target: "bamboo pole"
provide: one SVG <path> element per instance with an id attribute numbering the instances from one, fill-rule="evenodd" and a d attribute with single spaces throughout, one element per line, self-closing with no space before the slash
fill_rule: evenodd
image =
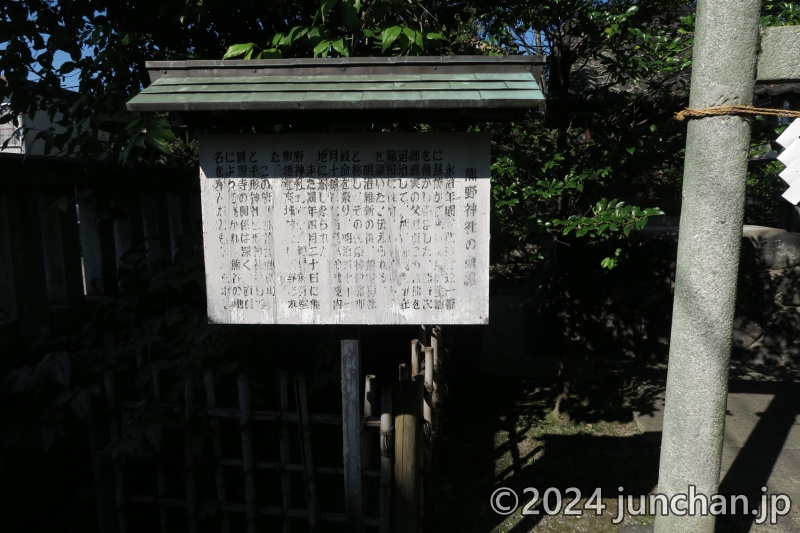
<path id="1" fill-rule="evenodd" d="M 214 468 L 215 485 L 217 501 L 220 506 L 226 502 L 226 490 L 224 472 L 221 462 L 222 455 L 219 422 L 218 418 L 210 416 L 209 420 Z M 214 377 L 212 369 L 205 369 L 204 374 L 204 384 L 207 407 L 212 408 L 216 407 L 216 399 Z M 229 533 L 230 527 L 228 513 L 220 508 L 220 525 L 222 533 Z"/>
<path id="2" fill-rule="evenodd" d="M 410 370 L 408 365 L 402 362 L 399 366 L 399 380 L 401 382 L 410 380 L 411 378 Z"/>
<path id="3" fill-rule="evenodd" d="M 392 397 L 392 386 L 387 386 L 382 389 L 381 402 L 380 435 L 380 452 L 381 456 L 380 469 L 380 533 L 390 533 L 391 528 L 392 476 L 392 462 L 394 437 L 393 432 Z"/>
<path id="4" fill-rule="evenodd" d="M 257 533 L 257 513 L 255 479 L 255 472 L 252 437 L 250 395 L 249 381 L 246 374 L 239 374 L 237 378 L 239 400 L 241 437 L 244 472 L 244 481 L 247 533 Z"/>
<path id="5" fill-rule="evenodd" d="M 295 391 L 298 414 L 298 420 L 301 437 L 300 441 L 303 460 L 305 484 L 307 499 L 309 530 L 316 531 L 319 523 L 319 512 L 317 502 L 315 472 L 311 444 L 311 436 L 310 419 L 308 411 L 307 399 L 305 382 L 304 378 L 300 377 L 295 379 Z"/>
<path id="6" fill-rule="evenodd" d="M 363 417 L 364 421 L 372 417 L 377 410 L 378 406 L 377 401 L 377 387 L 375 375 L 367 375 L 365 379 Z M 364 425 L 362 439 L 362 468 L 367 470 L 371 466 L 374 454 L 375 443 L 374 440 L 374 430 Z"/>
<path id="7" fill-rule="evenodd" d="M 187 515 L 188 529 L 189 533 L 196 533 L 198 525 L 197 522 L 197 493 L 195 469 L 194 438 L 193 424 L 192 419 L 194 407 L 194 378 L 192 372 L 186 372 L 183 379 L 184 387 L 184 399 L 185 453 L 186 485 L 185 489 L 187 502 Z"/>
<path id="8" fill-rule="evenodd" d="M 419 514 L 421 483 L 419 453 L 421 438 L 420 410 L 422 401 L 422 381 L 402 381 L 397 384 L 395 401 L 396 413 L 394 419 L 395 434 L 394 463 L 393 515 L 394 533 L 417 533 L 419 526 Z"/>
<path id="9" fill-rule="evenodd" d="M 431 405 L 436 417 L 434 428 L 434 436 L 438 429 L 439 421 L 438 415 L 441 401 L 440 394 L 442 376 L 442 372 L 440 360 L 441 344 L 441 327 L 433 327 L 431 333 L 431 345 L 433 357 L 433 366 L 432 364 L 433 375 L 431 395 Z"/>
<path id="10" fill-rule="evenodd" d="M 420 341 L 417 339 L 411 339 L 410 367 L 411 379 L 415 379 L 419 372 L 419 361 Z"/>
<path id="11" fill-rule="evenodd" d="M 292 503 L 291 486 L 291 476 L 289 472 L 286 468 L 290 461 L 290 444 L 289 429 L 287 421 L 283 420 L 280 423 L 280 453 L 282 505 L 284 512 L 290 508 Z M 289 408 L 288 389 L 288 374 L 284 371 L 278 372 L 279 382 L 280 409 L 282 415 L 288 413 Z M 291 529 L 291 520 L 284 514 L 282 525 L 283 533 L 290 533 Z"/>
<path id="12" fill-rule="evenodd" d="M 432 500 L 433 476 L 433 465 L 434 444 L 436 432 L 436 413 L 433 407 L 432 395 L 433 391 L 434 375 L 433 347 L 425 347 L 424 351 L 425 357 L 423 403 L 423 420 L 424 420 L 422 445 L 423 471 L 422 482 L 423 488 L 422 509 L 423 529 L 430 529 Z"/>

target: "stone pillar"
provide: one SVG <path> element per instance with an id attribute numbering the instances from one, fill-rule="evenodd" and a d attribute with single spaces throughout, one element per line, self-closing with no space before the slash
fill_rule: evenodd
<path id="1" fill-rule="evenodd" d="M 688 493 L 690 484 L 696 488 L 696 493 L 710 496 L 718 490 L 727 393 L 728 374 L 742 226 L 750 128 L 747 119 L 735 116 L 719 116 L 691 120 L 688 126 L 673 317 L 658 490 L 668 496 Z M 748 105 L 752 103 L 758 45 L 759 0 L 698 0 L 691 88 L 690 109 L 728 105 Z M 678 512 L 656 517 L 655 532 L 714 532 L 714 516 L 690 515 Z"/>

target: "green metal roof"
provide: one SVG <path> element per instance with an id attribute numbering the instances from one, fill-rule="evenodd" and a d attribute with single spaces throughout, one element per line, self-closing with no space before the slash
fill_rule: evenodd
<path id="1" fill-rule="evenodd" d="M 485 57 L 458 56 L 454 57 L 311 59 L 282 60 L 157 62 L 147 63 L 153 83 L 126 104 L 130 111 L 224 112 L 289 112 L 293 115 L 345 112 L 358 116 L 362 112 L 404 112 L 413 111 L 443 115 L 451 114 L 468 115 L 472 112 L 518 114 L 521 110 L 541 105 L 544 99 L 536 78 L 540 73 L 542 58 L 526 56 Z"/>

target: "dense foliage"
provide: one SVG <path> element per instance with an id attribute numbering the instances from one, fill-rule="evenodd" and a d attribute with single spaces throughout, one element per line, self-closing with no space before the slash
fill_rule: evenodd
<path id="1" fill-rule="evenodd" d="M 124 2 L 120 0 L 12 0 L 0 3 L 0 94 L 11 106 L 0 121 L 16 121 L 19 113 L 47 113 L 65 125 L 65 133 L 40 132 L 49 142 L 91 159 L 106 153 L 111 161 L 129 165 L 142 161 L 193 162 L 186 135 L 172 116 L 127 114 L 123 104 L 148 83 L 145 60 L 447 54 L 543 54 L 548 59 L 541 85 L 548 97 L 546 112 L 532 111 L 513 124 L 473 124 L 471 128 L 492 133 L 493 243 L 500 243 L 500 251 L 523 249 L 528 263 L 585 242 L 598 246 L 591 254 L 594 267 L 612 268 L 625 257 L 630 235 L 663 210 L 674 216 L 679 206 L 685 126 L 673 120 L 673 114 L 687 105 L 694 17 L 693 3 L 685 0 L 544 0 L 536 2 L 492 2 L 485 0 L 280 0 L 275 2 L 203 0 L 162 0 L 158 2 Z M 71 340 L 43 339 L 28 352 L 8 358 L 2 400 L 20 410 L 4 410 L 4 454 L 36 444 L 47 448 L 70 431 L 70 421 L 87 417 L 90 400 L 100 393 L 96 370 L 127 365 L 147 346 L 157 346 L 156 356 L 179 370 L 220 355 L 217 332 L 204 324 L 202 268 L 197 255 L 188 255 L 132 292 L 122 305 L 100 305 L 91 322 Z M 774 217 L 775 186 L 780 186 L 773 163 L 755 167 L 749 179 L 753 217 Z M 800 19 L 800 7 L 790 2 L 764 2 L 762 25 L 796 24 Z M 755 130 L 754 153 L 775 137 L 774 124 L 761 120 Z M 134 261 L 131 276 L 141 279 L 150 275 L 146 266 Z M 140 440 L 153 437 L 144 430 L 133 436 Z"/>

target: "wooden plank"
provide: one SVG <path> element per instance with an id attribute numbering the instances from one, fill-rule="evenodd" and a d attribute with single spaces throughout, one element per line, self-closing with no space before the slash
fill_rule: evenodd
<path id="1" fill-rule="evenodd" d="M 510 104 L 515 100 L 526 101 L 531 102 L 531 105 L 537 105 L 537 101 L 542 100 L 542 93 L 537 89 L 506 91 L 479 90 L 480 100 L 485 103 L 489 103 L 493 105 L 505 106 Z"/>
<path id="2" fill-rule="evenodd" d="M 404 82 L 386 82 L 342 83 L 323 84 L 318 82 L 277 84 L 210 84 L 182 86 L 159 86 L 147 91 L 149 95 L 180 96 L 192 94 L 208 94 L 225 93 L 245 95 L 252 93 L 288 93 L 319 93 L 323 95 L 328 93 L 372 92 L 422 90 L 438 91 L 446 91 L 454 89 L 485 90 L 525 90 L 538 89 L 536 82 L 531 78 L 527 81 L 452 81 L 446 80 L 440 81 L 411 80 Z M 510 89 L 507 84 L 514 84 Z"/>
<path id="3" fill-rule="evenodd" d="M 544 56 L 475 56 L 417 57 L 406 57 L 295 59 L 204 61 L 153 61 L 146 63 L 152 81 L 168 78 L 192 76 L 243 76 L 257 73 L 263 75 L 302 75 L 313 76 L 329 74 L 372 74 L 379 73 L 402 74 L 426 74 L 446 72 L 529 72 L 544 65 Z"/>
<path id="4" fill-rule="evenodd" d="M 158 267 L 162 266 L 168 262 L 170 256 L 169 225 L 169 211 L 166 196 L 162 193 L 145 190 L 142 194 L 142 215 L 146 255 L 149 264 Z"/>
<path id="5" fill-rule="evenodd" d="M 186 230 L 184 228 L 184 221 L 186 217 L 184 211 L 184 205 L 182 201 L 182 195 L 178 193 L 168 193 L 166 199 L 168 208 L 167 215 L 170 256 L 173 260 L 178 251 L 180 238 Z"/>
<path id="6" fill-rule="evenodd" d="M 765 27 L 761 29 L 760 51 L 757 63 L 757 82 L 793 82 L 800 81 L 800 26 Z"/>
<path id="7" fill-rule="evenodd" d="M 286 468 L 290 461 L 290 440 L 288 424 L 283 420 L 280 424 L 280 441 L 281 485 L 282 503 L 283 509 L 289 509 L 292 504 L 291 476 L 288 469 Z M 288 384 L 288 375 L 284 370 L 278 373 L 279 383 L 280 409 L 282 413 L 288 413 L 289 409 Z M 291 529 L 291 521 L 284 517 L 282 525 L 282 529 L 283 533 L 290 533 Z"/>
<path id="8" fill-rule="evenodd" d="M 311 76 L 273 76 L 227 77 L 175 78 L 162 79 L 144 90 L 149 94 L 169 92 L 179 93 L 206 90 L 210 91 L 219 90 L 274 90 L 279 87 L 285 90 L 307 90 L 308 86 L 328 87 L 329 91 L 332 84 L 338 87 L 353 87 L 358 89 L 374 87 L 379 90 L 399 84 L 432 83 L 446 84 L 451 83 L 536 83 L 531 73 L 486 74 L 462 73 L 463 74 L 391 75 L 357 75 L 335 76 L 331 75 Z"/>
<path id="9" fill-rule="evenodd" d="M 74 194 L 67 188 L 58 188 L 52 191 L 43 191 L 38 195 L 39 214 L 42 225 L 42 236 L 49 302 L 55 305 L 66 305 L 77 304 L 83 300 L 83 289 L 77 221 L 74 203 L 70 202 Z M 65 212 L 57 205 L 65 199 L 67 200 Z"/>
<path id="10" fill-rule="evenodd" d="M 116 448 L 112 448 L 111 454 L 114 476 L 114 480 L 116 507 L 116 511 L 118 523 L 118 533 L 126 533 L 128 532 L 126 513 L 126 495 L 122 460 Z M 110 370 L 104 373 L 104 387 L 106 398 L 106 402 L 110 442 L 118 442 L 120 437 L 120 423 L 117 417 L 117 401 L 115 390 L 113 374 Z"/>
<path id="11" fill-rule="evenodd" d="M 113 221 L 104 214 L 102 204 L 109 201 L 105 196 L 96 191 L 79 190 L 78 201 L 78 212 L 80 224 L 80 235 L 86 290 L 87 294 L 94 295 L 114 295 L 118 292 L 116 280 L 116 258 Z"/>
<path id="12" fill-rule="evenodd" d="M 221 463 L 222 455 L 221 440 L 219 426 L 219 420 L 214 417 L 209 417 L 208 422 L 211 434 L 212 456 L 214 463 L 214 473 L 217 503 L 220 505 L 227 501 L 224 471 Z M 204 372 L 204 385 L 206 396 L 206 401 L 207 407 L 211 408 L 216 406 L 216 395 L 213 371 L 207 368 Z M 222 533 L 229 533 L 230 529 L 228 513 L 223 511 L 220 514 L 220 525 Z"/>
<path id="13" fill-rule="evenodd" d="M 386 386 L 382 388 L 381 401 L 380 436 L 380 453 L 381 457 L 380 466 L 380 532 L 385 533 L 390 533 L 391 529 L 392 476 L 393 454 L 393 430 L 394 422 L 392 410 L 392 386 Z"/>
<path id="14" fill-rule="evenodd" d="M 27 338 L 35 336 L 50 323 L 47 287 L 39 209 L 32 190 L 25 188 L 6 189 L 2 200 L 5 204 L 6 220 L 14 290 L 16 305 L 16 315 L 22 335 Z"/>
<path id="15" fill-rule="evenodd" d="M 342 409 L 343 417 L 343 446 L 345 511 L 347 530 L 355 532 L 363 531 L 362 454 L 361 449 L 362 433 L 361 429 L 360 358 L 358 340 L 341 340 Z"/>
<path id="16" fill-rule="evenodd" d="M 15 284 L 11 247 L 11 235 L 9 232 L 9 222 L 6 210 L 6 202 L 1 199 L 9 196 L 9 189 L 4 187 L 0 192 L 0 322 L 16 318 L 17 314 L 17 310 Z"/>
<path id="17" fill-rule="evenodd" d="M 480 91 L 465 92 L 461 91 L 457 94 L 450 94 L 446 91 L 410 91 L 351 92 L 333 93 L 318 92 L 266 93 L 205 93 L 154 95 L 141 94 L 129 108 L 133 111 L 279 111 L 313 110 L 318 111 L 396 109 L 401 110 L 424 109 L 458 109 L 461 114 L 477 108 L 532 108 L 543 104 L 543 95 L 539 90 L 521 91 L 517 90 L 496 92 L 501 100 L 486 100 L 490 95 L 483 97 Z M 254 121 L 252 115 L 244 121 Z M 300 117 L 290 117 L 295 121 Z"/>
<path id="18" fill-rule="evenodd" d="M 159 501 L 166 498 L 167 488 L 167 481 L 162 451 L 160 448 L 156 453 L 156 480 L 157 496 Z M 161 403 L 160 370 L 158 366 L 154 364 L 150 368 L 153 399 L 156 403 Z M 161 533 L 169 533 L 169 516 L 166 507 L 162 505 L 159 510 L 160 517 Z"/>
<path id="19" fill-rule="evenodd" d="M 244 484 L 246 515 L 246 527 L 247 533 L 256 533 L 258 529 L 255 476 L 254 454 L 253 450 L 250 399 L 250 391 L 247 374 L 239 374 L 237 379 L 240 411 L 240 424 L 243 464 Z"/>
<path id="20" fill-rule="evenodd" d="M 187 509 L 186 514 L 189 533 L 196 533 L 198 528 L 197 515 L 197 492 L 195 466 L 193 417 L 194 407 L 194 380 L 192 372 L 186 372 L 183 377 L 184 401 L 184 445 L 185 479 L 185 490 L 187 505 Z"/>
<path id="21" fill-rule="evenodd" d="M 114 229 L 115 249 L 116 260 L 118 265 L 124 265 L 126 256 L 131 250 L 135 243 L 141 242 L 143 234 L 141 215 L 141 205 L 139 201 L 139 191 L 131 191 L 122 198 L 115 199 L 115 206 L 120 216 L 116 217 L 113 224 Z"/>
<path id="22" fill-rule="evenodd" d="M 311 445 L 311 427 L 308 409 L 305 379 L 301 377 L 295 379 L 294 383 L 300 439 L 300 446 L 303 459 L 303 466 L 308 514 L 308 526 L 312 532 L 316 531 L 320 522 L 317 498 L 316 479 L 316 472 Z"/>

